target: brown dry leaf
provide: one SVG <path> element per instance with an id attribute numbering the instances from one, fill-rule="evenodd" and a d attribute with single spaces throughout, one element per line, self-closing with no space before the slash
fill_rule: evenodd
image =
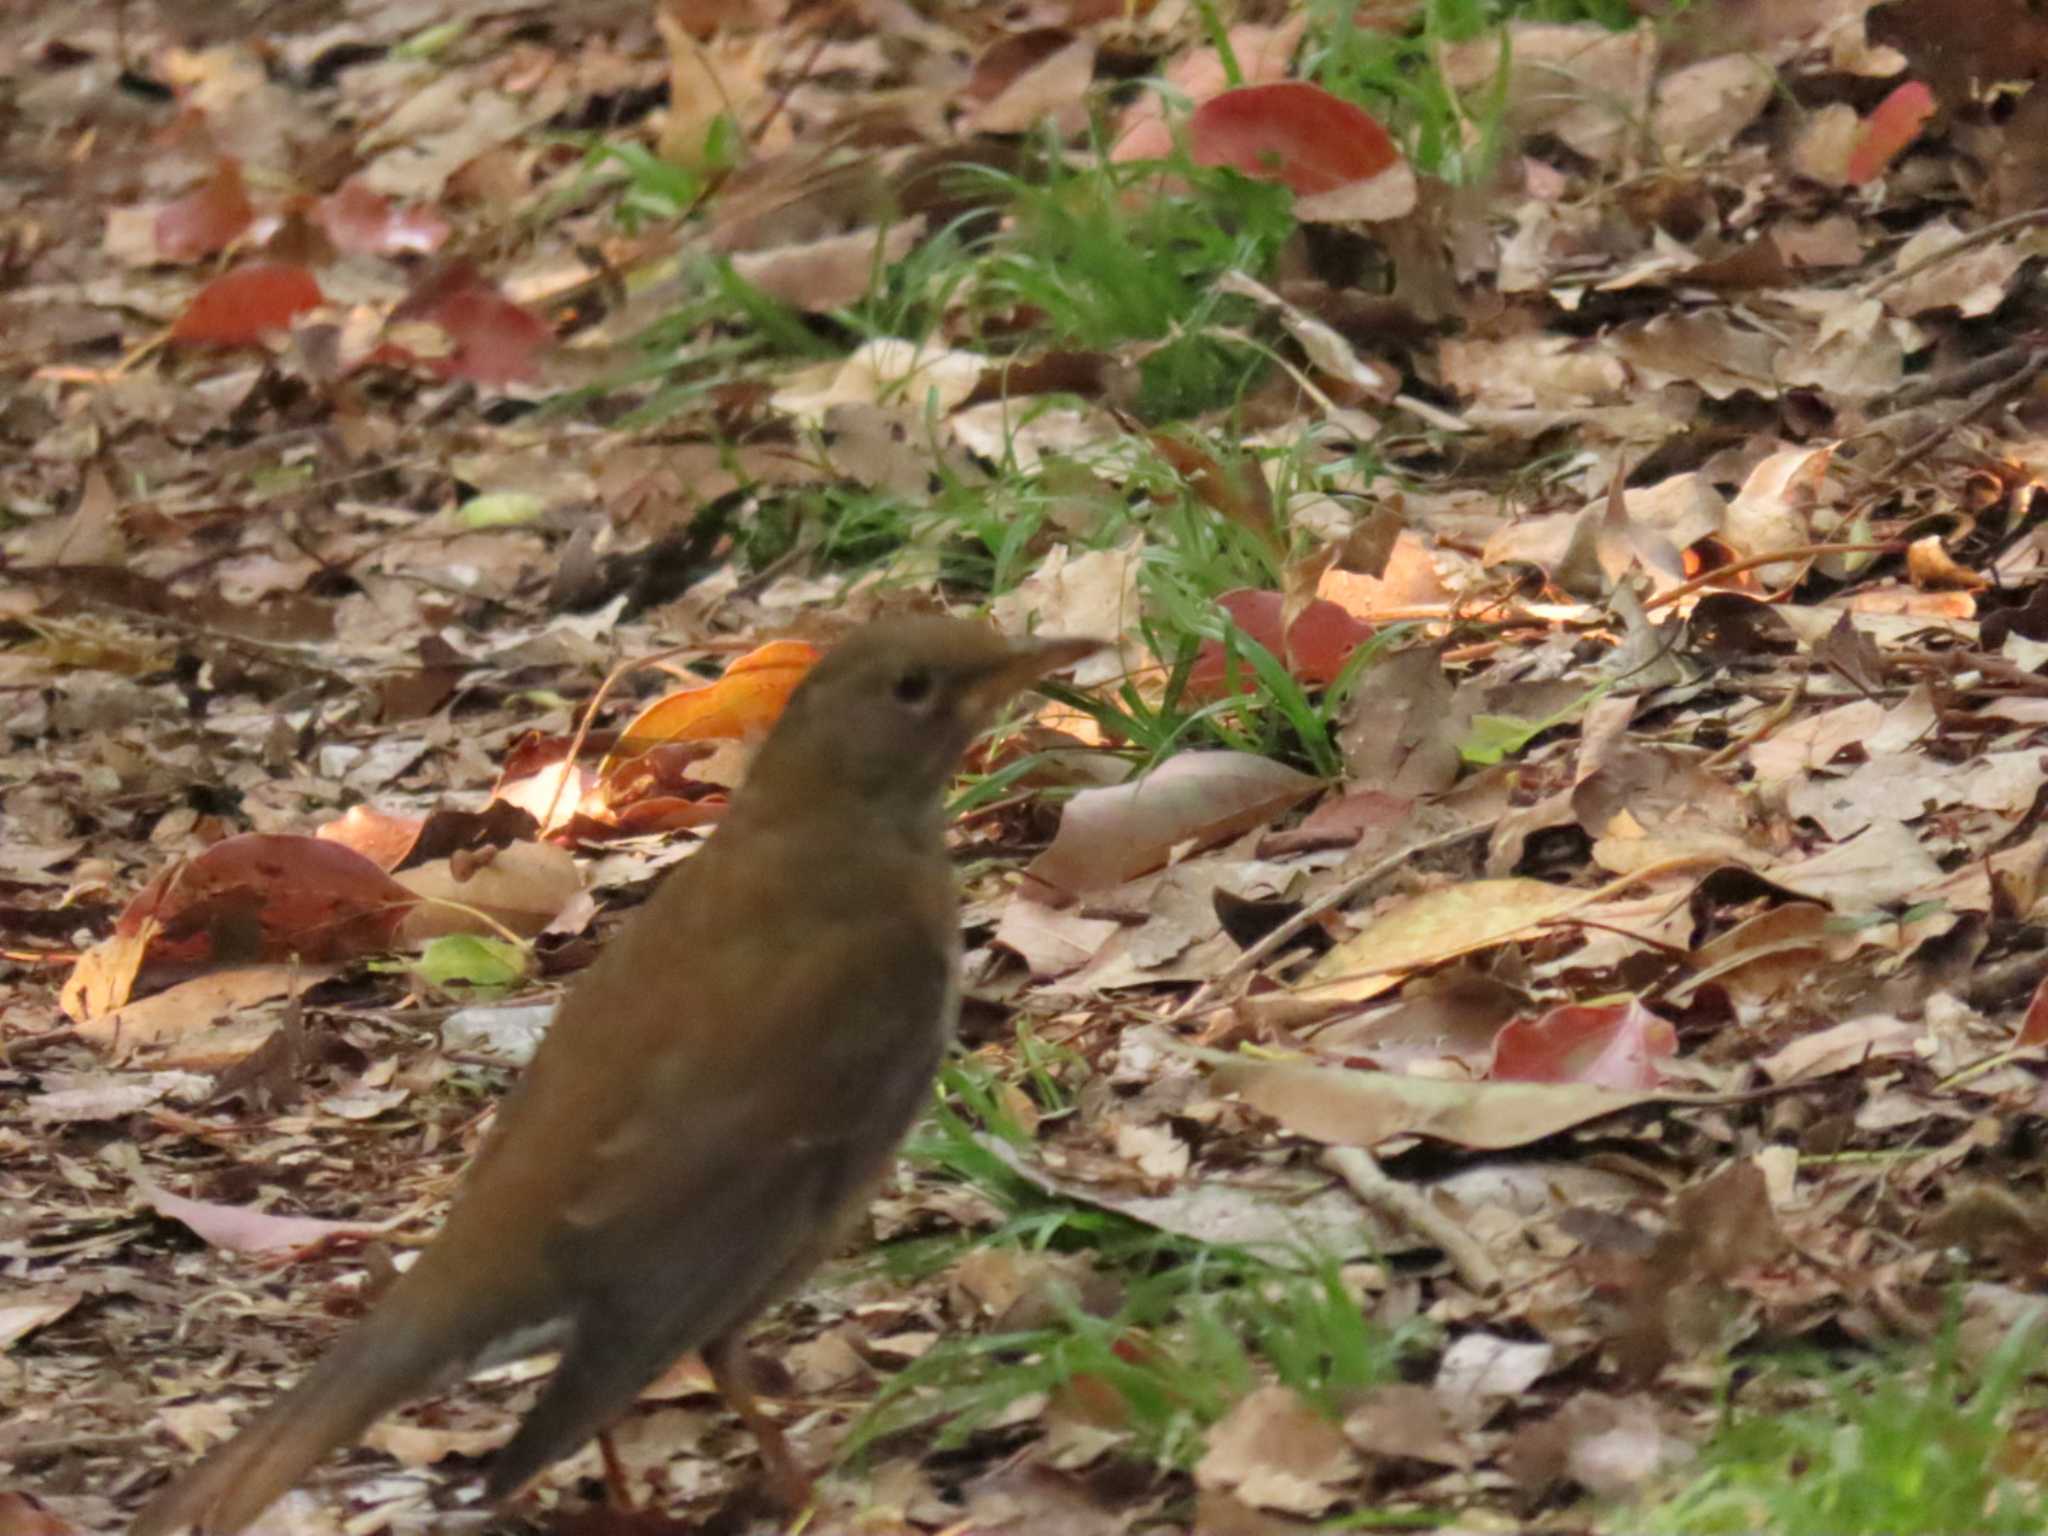
<path id="1" fill-rule="evenodd" d="M 1657 1403 L 1648 1397 L 1618 1398 L 1598 1392 L 1584 1392 L 1571 1399 L 1550 1422 L 1526 1426 L 1519 1432 L 1510 1465 L 1527 1488 L 1566 1478 L 1600 1497 L 1622 1499 L 1637 1494 L 1658 1477 L 1691 1461 L 1692 1447 L 1664 1430 Z"/>
<path id="2" fill-rule="evenodd" d="M 1896 903 L 1908 902 L 1931 892 L 1941 879 L 1940 866 L 1908 826 L 1894 818 L 1878 816 L 1856 837 L 1804 859 L 1784 859 L 1754 866 L 1758 873 L 1786 890 L 1829 903 L 1841 912 L 1867 912 Z"/>
<path id="3" fill-rule="evenodd" d="M 1824 496 L 1832 454 L 1831 446 L 1816 449 L 1794 448 L 1772 454 L 1756 466 L 1729 505 L 1724 519 L 1723 536 L 1738 557 L 1748 558 L 1813 542 L 1812 519 Z M 1758 575 L 1772 588 L 1788 586 L 1798 579 L 1801 568 L 1795 563 L 1781 562 L 1762 567 Z"/>
<path id="4" fill-rule="evenodd" d="M 1339 943 L 1312 968 L 1297 989 L 1302 997 L 1315 1000 L 1364 1000 L 1396 986 L 1401 974 L 1525 937 L 1589 904 L 1599 894 L 1524 878 L 1471 881 L 1404 898 L 1373 917 L 1361 932 Z"/>
<path id="5" fill-rule="evenodd" d="M 92 955 L 153 932 L 141 963 L 201 964 L 293 956 L 308 961 L 344 959 L 388 948 L 413 899 L 407 890 L 352 848 L 318 838 L 279 834 L 247 833 L 223 840 L 156 876 L 123 908 L 114 939 L 83 958 L 66 990 L 67 1000 L 75 983 L 86 993 L 79 979 Z M 127 988 L 93 983 L 92 992 L 101 1012 L 126 1000 Z M 100 974 L 120 978 L 105 968 L 126 957 L 99 961 Z"/>
<path id="6" fill-rule="evenodd" d="M 1320 788 L 1320 780 L 1255 754 L 1226 751 L 1190 751 L 1171 758 L 1157 768 L 1122 785 L 1080 791 L 1066 803 L 1053 843 L 1027 869 L 1028 880 L 1051 901 L 1060 902 L 1107 889 L 1164 862 L 1177 848 L 1206 846 L 1263 823 Z"/>
<path id="7" fill-rule="evenodd" d="M 0 1492 L 0 1536 L 77 1536 L 80 1528 L 45 1505 L 32 1495 L 22 1491 L 10 1489 Z"/>
<path id="8" fill-rule="evenodd" d="M 1522 1396 L 1557 1365 L 1557 1350 L 1551 1343 L 1517 1341 L 1479 1330 L 1459 1336 L 1443 1353 L 1433 1385 L 1434 1395 L 1454 1423 L 1470 1429 L 1479 1427 L 1502 1406 Z"/>
<path id="9" fill-rule="evenodd" d="M 125 564 L 129 545 L 121 524 L 119 502 L 107 474 L 96 467 L 85 474 L 75 509 L 68 515 L 30 523 L 6 539 L 7 553 L 22 563 L 39 566 L 90 565 L 119 568 Z"/>
<path id="10" fill-rule="evenodd" d="M 1668 156 L 1686 158 L 1720 152 L 1764 110 L 1776 88 L 1776 75 L 1760 60 L 1745 54 L 1727 54 L 1694 62 L 1668 74 L 1659 81 L 1651 129 L 1651 140 Z"/>
<path id="11" fill-rule="evenodd" d="M 0 1352 L 4 1352 L 16 1342 L 38 1329 L 66 1315 L 82 1298 L 83 1293 L 74 1289 L 46 1287 L 12 1287 L 0 1292 Z"/>
<path id="12" fill-rule="evenodd" d="M 1319 1177 L 1248 1182 L 1198 1177 L 1185 1180 L 1161 1195 L 1063 1175 L 994 1137 L 983 1137 L 981 1145 L 1035 1187 L 1060 1197 L 1116 1213 L 1153 1228 L 1209 1244 L 1302 1246 L 1342 1256 L 1361 1252 L 1400 1253 L 1426 1244 L 1426 1239 L 1390 1228 L 1348 1195 Z"/>
<path id="13" fill-rule="evenodd" d="M 389 1420 L 376 1424 L 362 1436 L 361 1444 L 391 1456 L 408 1469 L 427 1467 L 455 1457 L 469 1459 L 484 1456 L 507 1443 L 517 1426 L 509 1417 L 503 1424 L 481 1429 L 446 1428 Z"/>
<path id="14" fill-rule="evenodd" d="M 1826 907 L 1809 902 L 1787 902 L 1739 922 L 1691 951 L 1686 979 L 1669 994 L 1681 1005 L 1701 987 L 1711 983 L 1725 989 L 1735 1001 L 1759 1007 L 1777 998 L 1795 995 L 1810 985 L 1815 966 L 1825 960 L 1843 960 L 1857 947 L 1858 939 L 1835 930 L 1833 915 Z"/>
<path id="15" fill-rule="evenodd" d="M 1729 310 L 1661 314 L 1641 323 L 1620 327 L 1602 353 L 1617 366 L 1626 366 L 1655 384 L 1692 383 L 1716 400 L 1726 400 L 1744 391 L 1774 398 L 1778 392 L 1778 371 L 1783 348 L 1782 338 L 1746 326 Z"/>
<path id="16" fill-rule="evenodd" d="M 527 939 L 543 931 L 582 889 L 582 874 L 569 851 L 550 843 L 524 842 L 489 851 L 486 857 L 464 854 L 403 870 L 393 877 L 418 899 L 396 934 L 399 944 L 413 948 L 435 937 L 456 933 L 499 934 L 506 930 Z"/>
<path id="17" fill-rule="evenodd" d="M 1755 1063 L 1759 1071 L 1774 1082 L 1801 1080 L 1852 1070 L 1870 1061 L 1884 1058 L 1915 1057 L 1927 1035 L 1926 1029 L 1890 1015 L 1872 1014 L 1803 1035 Z"/>
<path id="18" fill-rule="evenodd" d="M 1356 1449 L 1375 1457 L 1423 1461 L 1451 1467 L 1467 1467 L 1476 1459 L 1473 1450 L 1460 1440 L 1449 1411 L 1435 1389 L 1412 1383 L 1397 1383 L 1367 1389 L 1354 1406 L 1347 1408 L 1342 1432 Z"/>
<path id="19" fill-rule="evenodd" d="M 1289 1387 L 1259 1387 L 1242 1399 L 1208 1432 L 1206 1452 L 1193 1472 L 1199 1488 L 1228 1491 L 1249 1505 L 1304 1516 L 1321 1515 L 1343 1496 L 1343 1485 L 1355 1478 L 1361 1468 L 1358 1457 L 1341 1432 Z"/>
<path id="20" fill-rule="evenodd" d="M 152 945 L 161 931 L 154 919 L 144 921 L 133 934 L 118 933 L 82 952 L 58 994 L 61 1008 L 74 1022 L 85 1023 L 127 1003 Z"/>
<path id="21" fill-rule="evenodd" d="M 1602 1116 L 1673 1097 L 1651 1092 L 1617 1092 L 1581 1084 L 1465 1082 L 1335 1068 L 1231 1060 L 1216 1067 L 1211 1077 L 1219 1091 L 1238 1092 L 1248 1103 L 1279 1120 L 1289 1131 L 1327 1144 L 1372 1147 L 1398 1136 L 1421 1135 L 1473 1148 L 1497 1149 L 1520 1146 Z"/>
<path id="22" fill-rule="evenodd" d="M 1073 906 L 1055 907 L 1035 900 L 1021 891 L 1005 904 L 993 940 L 1024 960 L 1033 977 L 1047 978 L 1066 975 L 1089 963 L 1123 926 L 1115 919 L 1090 917 Z"/>
<path id="23" fill-rule="evenodd" d="M 868 292 L 877 273 L 905 259 L 925 238 L 926 220 L 915 215 L 883 227 L 865 228 L 805 241 L 732 254 L 730 260 L 735 273 L 768 296 L 805 313 L 824 314 L 851 305 Z"/>
<path id="24" fill-rule="evenodd" d="M 1143 663 L 1143 648 L 1132 634 L 1141 612 L 1138 581 L 1142 565 L 1142 541 L 1134 539 L 1120 546 L 1071 554 L 1066 543 L 1054 544 L 1033 573 L 990 603 L 990 616 L 997 628 L 1013 636 L 1114 638 L 1115 643 L 1081 660 L 1071 672 L 1074 687 L 1090 689 L 1136 672 Z"/>
<path id="25" fill-rule="evenodd" d="M 1589 159 L 1604 162 L 1619 158 L 1632 140 L 1631 126 L 1646 121 L 1657 44 L 1654 31 L 1646 25 L 1618 33 L 1593 23 L 1514 22 L 1501 34 L 1487 33 L 1441 48 L 1438 62 L 1447 82 L 1461 92 L 1483 94 L 1494 89 L 1504 53 L 1509 61 L 1505 92 L 1506 124 L 1516 134 L 1550 133 Z"/>
<path id="26" fill-rule="evenodd" d="M 1459 693 L 1452 686 L 1437 647 L 1412 647 L 1386 656 L 1363 674 L 1347 702 L 1339 739 L 1349 780 L 1396 794 L 1416 796 L 1440 793 L 1454 783 L 1463 764 L 1459 747 L 1481 702 L 1474 692 Z"/>
<path id="27" fill-rule="evenodd" d="M 1085 100 L 1094 79 L 1097 41 L 1091 33 L 1072 38 L 1009 81 L 997 94 L 969 112 L 959 126 L 962 132 L 997 134 L 1027 132 L 1049 119 L 1050 130 L 1063 140 L 1086 125 Z"/>
<path id="28" fill-rule="evenodd" d="M 244 965 L 208 972 L 148 997 L 90 1017 L 80 1022 L 77 1035 L 124 1057 L 142 1048 L 166 1045 L 220 1023 L 242 1009 L 283 997 L 297 995 L 340 973 L 340 965 Z"/>

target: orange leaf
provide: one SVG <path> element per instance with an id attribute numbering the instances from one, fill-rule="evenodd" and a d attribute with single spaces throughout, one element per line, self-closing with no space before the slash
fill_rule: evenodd
<path id="1" fill-rule="evenodd" d="M 718 681 L 666 695 L 641 711 L 627 726 L 599 771 L 607 779 L 618 764 L 665 743 L 714 739 L 740 739 L 764 733 L 780 715 L 794 689 L 819 658 L 819 650 L 803 641 L 773 641 L 733 661 Z"/>
<path id="2" fill-rule="evenodd" d="M 1860 185 L 1877 178 L 1900 152 L 1913 142 L 1937 107 L 1931 91 L 1923 82 L 1909 80 L 1896 87 L 1864 120 L 1860 134 L 1847 163 L 1846 178 L 1851 185 Z"/>
<path id="3" fill-rule="evenodd" d="M 353 849 L 387 872 L 397 869 L 417 844 L 425 824 L 422 818 L 392 815 L 365 804 L 358 804 L 343 815 L 320 826 L 314 835 Z"/>
<path id="4" fill-rule="evenodd" d="M 294 316 L 322 304 L 324 296 L 314 276 L 301 265 L 256 261 L 228 272 L 203 286 L 172 327 L 172 340 L 190 343 L 235 346 L 256 343 L 267 332 L 286 328 Z"/>

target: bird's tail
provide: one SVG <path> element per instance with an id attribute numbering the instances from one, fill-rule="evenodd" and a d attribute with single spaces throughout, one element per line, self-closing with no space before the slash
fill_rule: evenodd
<path id="1" fill-rule="evenodd" d="M 428 1390 L 476 1352 L 475 1326 L 427 1313 L 424 1290 L 403 1281 L 295 1387 L 150 1502 L 131 1525 L 129 1536 L 164 1536 L 189 1527 L 213 1536 L 233 1536 L 297 1483 L 328 1452 L 351 1443 L 383 1412 Z"/>

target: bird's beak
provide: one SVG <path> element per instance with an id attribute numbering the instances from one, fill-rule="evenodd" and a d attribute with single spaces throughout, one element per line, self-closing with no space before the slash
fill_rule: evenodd
<path id="1" fill-rule="evenodd" d="M 1013 642 L 1010 656 L 999 662 L 973 685 L 972 694 L 977 713 L 995 708 L 1008 698 L 1048 674 L 1070 665 L 1104 648 L 1109 642 L 1091 638 L 1032 639 Z"/>

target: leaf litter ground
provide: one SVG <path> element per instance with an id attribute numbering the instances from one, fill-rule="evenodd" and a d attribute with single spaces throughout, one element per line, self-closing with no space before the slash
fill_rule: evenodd
<path id="1" fill-rule="evenodd" d="M 1561 8 L 1510 21 L 1458 4 L 1213 11 L 1078 4 L 1027 9 L 490 7 L 422 20 L 403 5 L 293 9 L 251 38 L 178 4 L 7 21 L 4 462 L 7 951 L 0 1075 L 0 1519 L 27 1530 L 117 1529 L 147 1490 L 299 1371 L 431 1229 L 550 996 L 708 824 L 815 648 L 874 613 L 983 606 L 1004 628 L 1111 634 L 1119 644 L 975 761 L 958 803 L 970 953 L 965 1049 L 858 1246 L 762 1328 L 758 1349 L 802 1453 L 839 1464 L 813 1528 L 1286 1531 L 1331 1524 L 1796 1526 L 1781 1507 L 1696 1477 L 1736 1418 L 1851 1411 L 1782 1359 L 1896 1362 L 1927 1402 L 1994 1413 L 1913 1430 L 1896 1461 L 1933 1486 L 1934 1443 L 1958 1449 L 1960 1524 L 2029 1518 L 2039 1402 L 1992 1393 L 2040 1276 L 2044 650 L 2039 518 L 2042 27 L 2021 5 L 1845 0 Z M 544 1363 L 416 1404 L 278 1518 L 295 1525 L 418 1528 L 474 1495 L 468 1467 L 507 1437 Z M 660 1521 L 764 1529 L 747 1443 L 686 1360 L 619 1429 L 619 1455 Z M 596 1453 L 557 1467 L 507 1521 L 552 1526 L 590 1503 Z M 1822 1510 L 1820 1529 L 1938 1526 L 1925 1503 Z M 1339 152 L 1361 103 L 1395 135 Z"/>

